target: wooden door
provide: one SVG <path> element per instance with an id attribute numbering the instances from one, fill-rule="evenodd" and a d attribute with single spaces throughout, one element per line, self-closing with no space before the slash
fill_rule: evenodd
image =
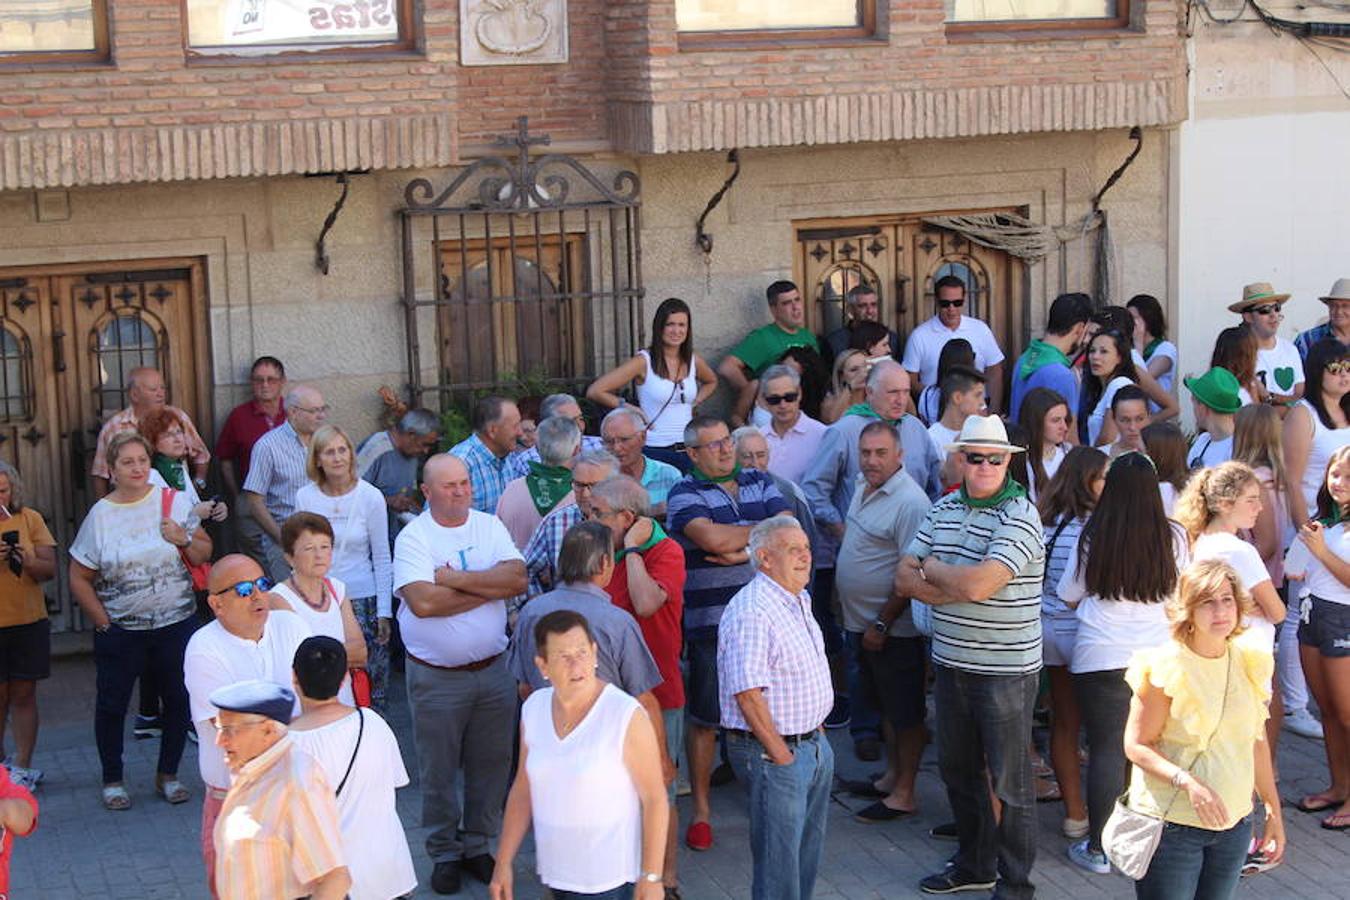
<path id="1" fill-rule="evenodd" d="M 125 375 L 141 365 L 158 368 L 164 375 L 169 403 L 183 407 L 206 438 L 214 432 L 210 421 L 206 374 L 210 356 L 205 331 L 204 272 L 198 260 L 176 260 L 171 264 L 129 269 L 127 263 L 0 272 L 0 327 L 0 456 L 16 465 L 25 480 L 30 504 L 44 515 L 62 551 L 69 547 L 93 498 L 88 474 L 99 430 L 106 419 L 126 406 Z M 69 599 L 63 554 L 57 577 L 46 589 L 55 629 L 64 630 L 77 624 L 77 616 Z"/>
<path id="2" fill-rule="evenodd" d="M 848 292 L 859 284 L 868 284 L 878 293 L 882 321 L 889 327 L 898 329 L 902 335 L 908 333 L 901 321 L 904 315 L 903 290 L 905 283 L 901 267 L 903 243 L 899 238 L 901 231 L 898 225 L 877 223 L 803 228 L 798 230 L 799 270 L 804 273 L 800 285 L 807 300 L 807 326 L 816 332 L 825 335 L 842 326 L 845 320 L 844 302 Z"/>

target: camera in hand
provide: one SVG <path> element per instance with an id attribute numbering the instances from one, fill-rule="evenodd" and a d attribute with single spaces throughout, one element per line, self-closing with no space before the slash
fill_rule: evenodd
<path id="1" fill-rule="evenodd" d="M 0 533 L 0 541 L 3 541 L 10 571 L 17 577 L 21 576 L 23 568 L 18 548 L 19 534 L 17 529 Z"/>

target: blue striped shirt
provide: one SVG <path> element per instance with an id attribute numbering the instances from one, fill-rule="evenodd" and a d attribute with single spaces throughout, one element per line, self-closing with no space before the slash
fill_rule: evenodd
<path id="1" fill-rule="evenodd" d="M 307 449 L 288 420 L 264 435 L 255 444 L 251 454 L 248 473 L 243 490 L 262 496 L 266 508 L 279 527 L 296 510 L 296 491 L 310 482 L 306 469 Z"/>
<path id="2" fill-rule="evenodd" d="M 473 493 L 472 508 L 490 515 L 495 515 L 499 500 L 508 480 L 505 475 L 505 458 L 498 458 L 482 441 L 476 432 L 453 447 L 449 452 L 464 463 L 468 471 Z"/>
<path id="3" fill-rule="evenodd" d="M 720 565 L 708 561 L 708 554 L 696 545 L 683 531 L 695 519 L 706 518 L 715 524 L 749 526 L 786 510 L 788 505 L 769 476 L 761 471 L 746 469 L 737 476 L 738 495 L 735 499 L 715 483 L 685 476 L 671 488 L 667 498 L 667 531 L 681 546 L 685 553 L 687 576 L 684 593 L 684 628 L 688 639 L 715 635 L 723 612 L 731 598 L 755 576 L 749 562 L 733 565 Z"/>

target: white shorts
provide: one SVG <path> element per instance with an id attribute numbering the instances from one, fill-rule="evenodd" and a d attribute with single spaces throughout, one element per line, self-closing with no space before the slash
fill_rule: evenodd
<path id="1" fill-rule="evenodd" d="M 1077 618 L 1053 618 L 1042 616 L 1043 665 L 1068 667 L 1072 659 L 1078 626 Z"/>

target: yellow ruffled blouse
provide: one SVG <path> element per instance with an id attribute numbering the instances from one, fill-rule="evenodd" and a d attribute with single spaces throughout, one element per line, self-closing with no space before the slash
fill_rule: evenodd
<path id="1" fill-rule="evenodd" d="M 1201 753 L 1189 773 L 1213 790 L 1221 798 L 1230 817 L 1221 830 L 1229 829 L 1251 812 L 1254 787 L 1254 741 L 1263 740 L 1274 662 L 1270 651 L 1230 640 L 1228 655 L 1217 659 L 1204 658 L 1179 641 L 1136 652 L 1124 677 L 1137 695 L 1145 681 L 1164 692 L 1171 700 L 1169 715 L 1156 749 L 1163 756 L 1184 769 Z M 1205 829 L 1186 792 L 1133 766 L 1127 801 L 1131 808 L 1182 825 Z M 1225 680 L 1229 679 L 1226 707 L 1224 695 Z M 1227 676 L 1231 658 L 1232 674 Z"/>

